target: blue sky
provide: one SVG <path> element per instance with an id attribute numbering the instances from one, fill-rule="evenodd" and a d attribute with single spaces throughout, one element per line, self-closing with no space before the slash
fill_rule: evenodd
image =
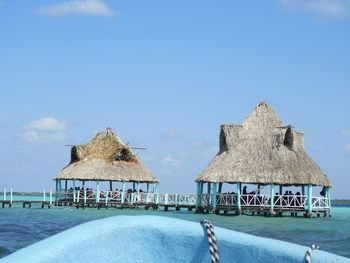
<path id="1" fill-rule="evenodd" d="M 0 140 L 0 188 L 6 187 L 21 191 L 30 191 L 54 188 L 53 176 L 69 162 L 70 153 L 65 144 L 84 144 L 98 131 L 111 126 L 123 140 L 133 146 L 147 147 L 147 151 L 138 151 L 139 155 L 161 181 L 160 192 L 195 192 L 193 179 L 211 161 L 218 149 L 219 128 L 221 124 L 241 123 L 253 108 L 262 100 L 271 105 L 286 124 L 292 124 L 296 130 L 305 132 L 305 149 L 334 183 L 333 198 L 349 198 L 350 122 L 350 0 L 204 1 L 181 1 L 35 0 L 30 1 L 12 0 L 0 0 L 0 126 L 2 134 Z"/>

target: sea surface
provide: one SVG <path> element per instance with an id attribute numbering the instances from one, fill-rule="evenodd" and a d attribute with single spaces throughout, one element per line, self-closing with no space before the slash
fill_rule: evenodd
<path id="1" fill-rule="evenodd" d="M 49 208 L 41 209 L 38 205 L 31 208 L 14 207 L 10 208 L 0 208 L 0 258 L 16 251 L 24 247 L 44 239 L 55 234 L 82 223 L 93 220 L 118 215 L 154 215 L 170 217 L 198 222 L 204 218 L 209 219 L 216 226 L 260 236 L 282 240 L 308 246 L 312 244 L 318 244 L 323 250 L 350 258 L 350 206 L 334 206 L 332 209 L 332 218 L 316 218 L 308 219 L 301 217 L 279 217 L 273 218 L 258 216 L 227 216 L 211 214 L 195 214 L 194 212 L 182 211 L 171 211 L 165 212 L 161 210 L 157 211 L 150 210 L 146 211 L 142 208 L 134 209 L 124 209 L 122 210 L 113 208 L 97 210 L 93 208 L 84 209 L 78 209 L 69 207 Z M 28 200 L 32 200 L 36 197 L 24 197 Z M 24 199 L 23 197 L 19 198 L 15 199 Z"/>

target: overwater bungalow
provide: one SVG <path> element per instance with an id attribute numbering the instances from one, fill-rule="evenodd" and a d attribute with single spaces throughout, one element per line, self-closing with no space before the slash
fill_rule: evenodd
<path id="1" fill-rule="evenodd" d="M 250 114 L 241 125 L 222 125 L 220 133 L 220 150 L 209 165 L 195 179 L 197 184 L 196 205 L 196 212 L 213 211 L 217 213 L 233 211 L 238 214 L 249 212 L 273 216 L 280 215 L 285 212 L 290 212 L 294 217 L 298 212 L 312 218 L 312 214 L 330 216 L 331 201 L 330 194 L 331 182 L 318 166 L 304 150 L 303 133 L 294 130 L 292 126 L 283 123 L 272 108 L 262 101 Z M 283 194 L 284 188 L 292 186 L 300 191 L 292 195 L 290 190 Z M 223 184 L 230 184 L 228 193 L 222 193 Z M 257 189 L 249 193 L 246 187 L 242 189 L 243 184 Z M 323 187 L 320 193 L 313 190 L 316 186 Z M 262 194 L 262 188 L 268 189 L 269 194 Z M 204 194 L 204 184 L 208 185 L 207 190 Z"/>
<path id="2" fill-rule="evenodd" d="M 84 145 L 71 145 L 71 162 L 57 174 L 54 179 L 56 182 L 56 192 L 59 193 L 58 200 L 71 200 L 76 203 L 82 202 L 85 204 L 89 202 L 95 203 L 105 202 L 128 203 L 132 203 L 136 202 L 143 203 L 153 202 L 153 197 L 158 191 L 159 180 L 153 175 L 150 169 L 143 164 L 139 157 L 134 154 L 129 146 L 124 144 L 111 128 L 108 128 L 104 131 L 100 132 L 88 143 Z M 100 182 L 109 182 L 109 189 L 101 189 Z M 86 188 L 85 182 L 94 182 L 94 187 Z M 143 192 L 141 188 L 142 183 L 145 186 Z M 131 186 L 127 189 L 127 183 Z"/>

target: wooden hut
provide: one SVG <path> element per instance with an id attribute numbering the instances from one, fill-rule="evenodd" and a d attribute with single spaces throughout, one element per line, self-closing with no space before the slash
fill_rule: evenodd
<path id="1" fill-rule="evenodd" d="M 211 162 L 195 180 L 197 184 L 197 211 L 202 211 L 205 207 L 216 211 L 222 209 L 231 209 L 241 214 L 242 210 L 257 211 L 264 211 L 268 210 L 270 215 L 281 214 L 286 211 L 294 213 L 302 212 L 309 217 L 314 213 L 330 215 L 330 188 L 332 184 L 328 178 L 304 150 L 303 133 L 294 130 L 292 126 L 283 123 L 272 108 L 262 101 L 250 114 L 241 125 L 222 125 L 220 133 L 220 150 Z M 282 189 L 286 186 L 302 187 L 298 195 L 284 195 Z M 232 194 L 221 194 L 222 183 L 237 184 Z M 242 184 L 256 184 L 258 189 L 250 193 L 242 193 Z M 313 186 L 323 186 L 322 196 L 313 196 Z M 260 186 L 270 187 L 269 196 L 260 195 Z M 208 185 L 208 192 L 204 195 L 203 190 L 204 183 Z M 279 195 L 275 195 L 275 190 L 278 185 Z"/>
<path id="2" fill-rule="evenodd" d="M 55 177 L 56 185 L 56 191 L 64 194 L 64 197 L 71 196 L 76 202 L 76 199 L 93 199 L 99 203 L 100 198 L 109 199 L 117 198 L 122 204 L 125 200 L 127 191 L 125 183 L 133 183 L 132 192 L 139 194 L 141 184 L 146 183 L 146 193 L 150 193 L 153 184 L 153 193 L 157 193 L 159 181 L 152 173 L 150 169 L 144 165 L 138 157 L 132 153 L 131 148 L 124 144 L 111 128 L 108 128 L 104 131 L 100 132 L 88 143 L 84 145 L 74 145 L 71 149 L 71 160 L 67 167 L 63 168 Z M 96 182 L 96 188 L 86 191 L 85 184 L 86 181 L 92 181 Z M 100 189 L 100 181 L 108 181 L 110 187 L 109 191 L 104 191 Z M 113 190 L 113 182 L 123 183 L 121 189 L 117 191 Z M 71 188 L 68 190 L 68 182 L 71 181 Z M 65 184 L 63 189 L 62 184 L 63 180 Z M 80 182 L 81 187 L 76 184 Z M 76 192 L 80 189 L 80 193 Z"/>

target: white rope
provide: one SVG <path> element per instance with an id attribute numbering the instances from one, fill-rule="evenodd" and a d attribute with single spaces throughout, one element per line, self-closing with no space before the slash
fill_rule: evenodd
<path id="1" fill-rule="evenodd" d="M 307 251 L 305 257 L 305 261 L 306 263 L 310 263 L 311 261 L 311 255 L 312 251 L 316 249 L 320 249 L 321 248 L 317 245 L 314 244 L 310 246 Z"/>
<path id="2" fill-rule="evenodd" d="M 216 239 L 215 235 L 214 228 L 210 221 L 204 219 L 200 221 L 202 222 L 201 223 L 206 229 L 208 238 L 209 248 L 211 256 L 211 263 L 217 263 L 219 262 L 218 247 L 217 249 Z"/>

